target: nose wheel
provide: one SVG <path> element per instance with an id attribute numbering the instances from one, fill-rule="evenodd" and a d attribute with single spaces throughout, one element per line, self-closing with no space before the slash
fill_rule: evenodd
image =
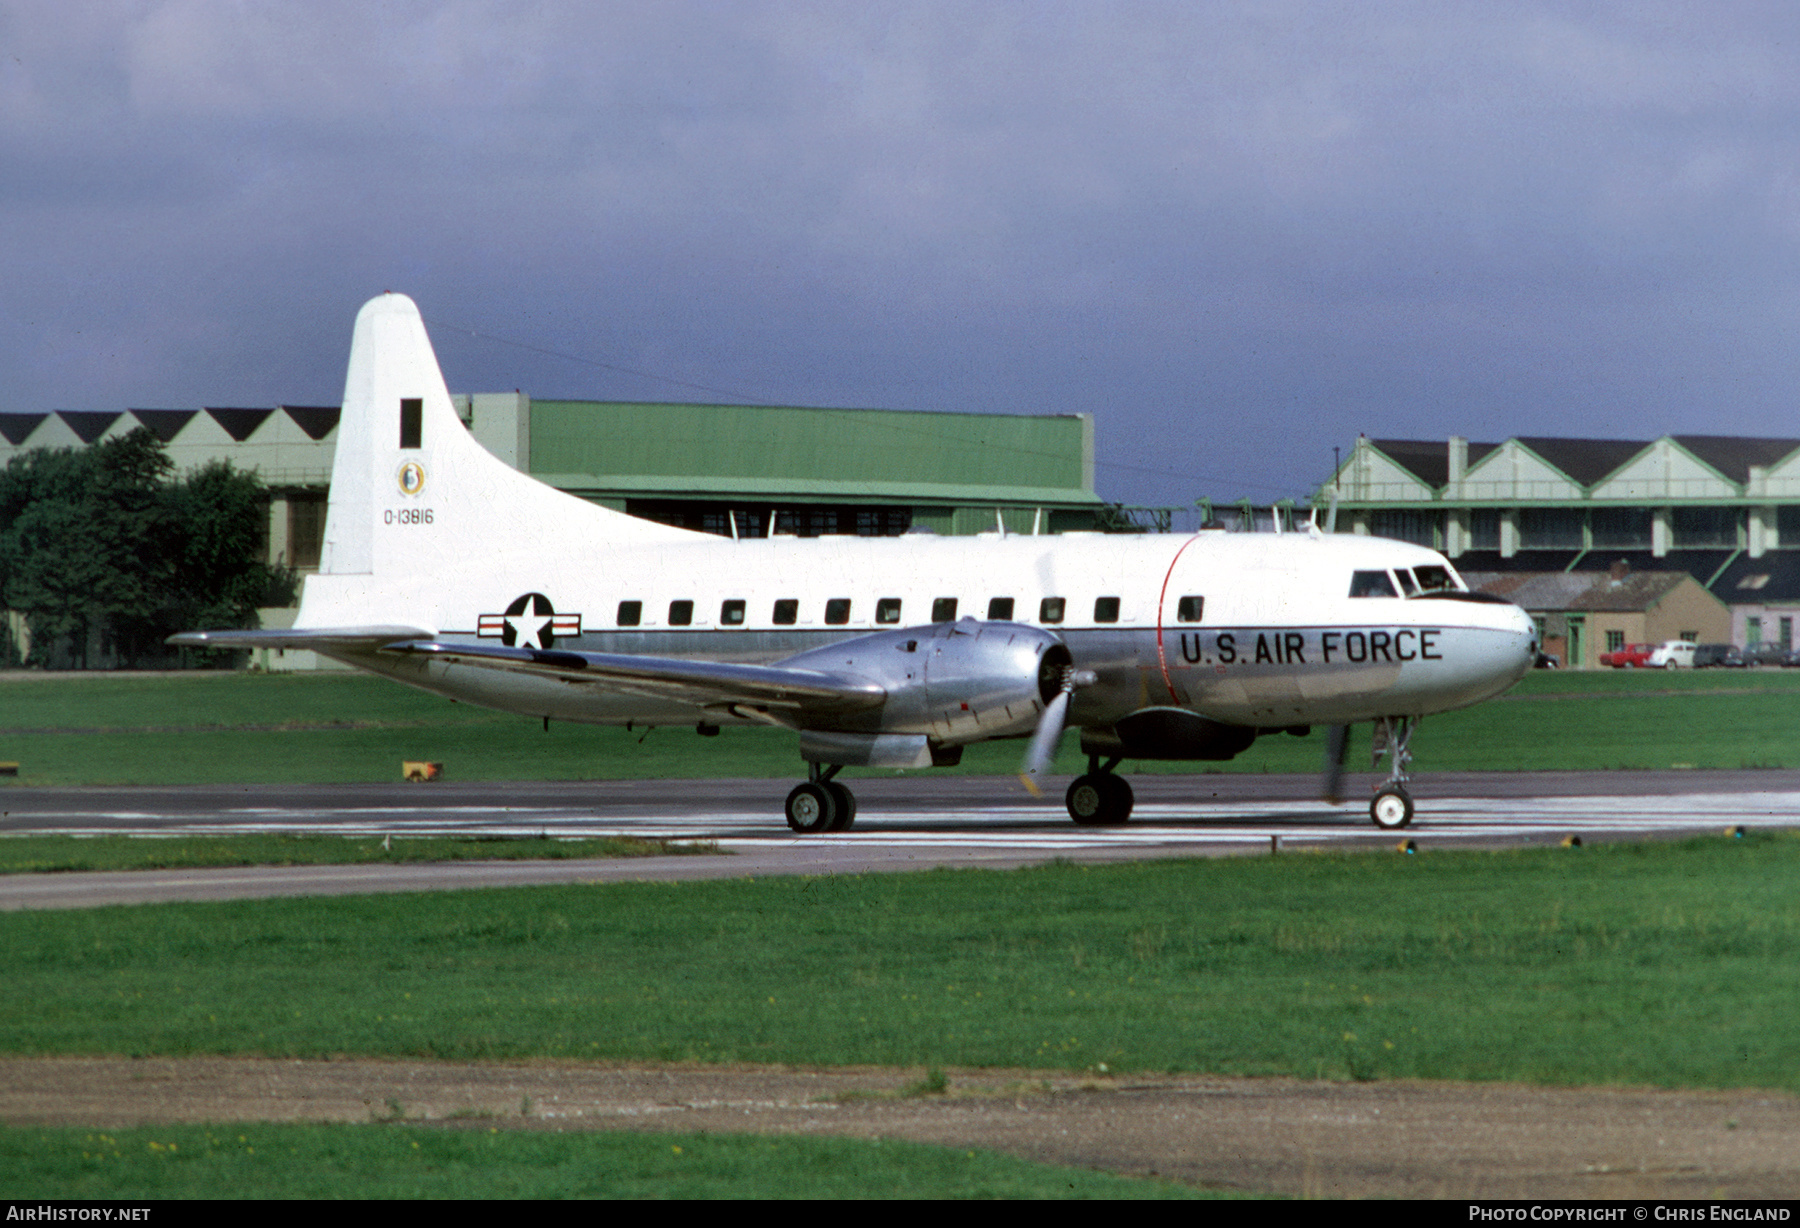
<path id="1" fill-rule="evenodd" d="M 1370 806 L 1371 818 L 1376 826 L 1384 830 L 1398 830 L 1410 825 L 1414 814 L 1414 803 L 1407 791 L 1396 783 L 1382 787 L 1375 795 Z"/>

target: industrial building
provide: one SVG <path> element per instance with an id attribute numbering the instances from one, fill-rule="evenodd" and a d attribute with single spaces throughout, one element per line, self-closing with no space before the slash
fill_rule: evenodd
<path id="1" fill-rule="evenodd" d="M 1791 648 L 1800 607 L 1800 439 L 1673 435 L 1649 441 L 1527 437 L 1486 444 L 1457 437 L 1437 441 L 1358 439 L 1349 456 L 1314 494 L 1315 504 L 1336 503 L 1339 529 L 1424 543 L 1444 551 L 1465 575 L 1536 573 L 1601 573 L 1601 578 L 1684 572 L 1717 601 L 1722 613 L 1689 593 L 1675 601 L 1684 614 L 1679 635 L 1751 645 L 1771 640 Z M 1596 666 L 1598 655 L 1631 642 L 1625 622 L 1599 627 L 1592 610 L 1574 604 L 1562 609 L 1535 609 L 1548 639 L 1562 638 L 1571 666 Z M 1566 585 L 1584 601 L 1622 600 L 1616 588 Z M 1654 584 L 1635 582 L 1618 586 L 1649 601 Z"/>
<path id="2" fill-rule="evenodd" d="M 917 529 L 963 535 L 989 530 L 1054 532 L 1096 528 L 1103 506 L 1094 491 L 1094 436 L 1092 415 L 1030 416 L 758 406 L 540 400 L 517 393 L 456 395 L 457 412 L 484 446 L 516 468 L 569 493 L 634 515 L 721 535 L 896 535 Z M 268 557 L 304 572 L 318 567 L 339 407 L 273 407 L 0 413 L 0 464 L 24 449 L 79 447 L 142 427 L 155 433 L 183 472 L 218 459 L 258 473 L 271 493 Z"/>

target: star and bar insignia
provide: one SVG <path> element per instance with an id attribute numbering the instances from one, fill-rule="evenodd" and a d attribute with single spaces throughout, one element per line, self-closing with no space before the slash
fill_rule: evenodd
<path id="1" fill-rule="evenodd" d="M 577 613 L 557 613 L 548 597 L 534 592 L 522 595 L 513 601 L 502 614 L 481 614 L 478 619 L 477 633 L 479 638 L 499 638 L 505 646 L 551 648 L 557 638 L 575 637 L 581 634 L 581 615 Z"/>

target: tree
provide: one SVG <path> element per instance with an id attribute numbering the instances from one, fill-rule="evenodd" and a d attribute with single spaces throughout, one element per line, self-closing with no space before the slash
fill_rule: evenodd
<path id="1" fill-rule="evenodd" d="M 268 511 L 267 494 L 256 474 L 235 469 L 226 461 L 215 461 L 176 482 L 167 490 L 171 511 L 179 530 L 172 561 L 173 629 L 253 627 L 258 606 L 287 604 L 296 592 L 293 571 L 263 562 Z"/>
<path id="2" fill-rule="evenodd" d="M 36 451 L 15 457 L 0 475 L 0 590 L 7 606 L 27 614 L 32 634 L 31 664 L 50 664 L 61 655 L 85 668 L 96 648 L 134 666 L 146 654 L 163 655 L 162 640 L 172 632 L 197 626 L 251 626 L 257 604 L 291 599 L 292 574 L 260 560 L 266 501 L 259 479 L 221 462 L 178 480 L 161 442 L 143 429 L 80 450 Z"/>

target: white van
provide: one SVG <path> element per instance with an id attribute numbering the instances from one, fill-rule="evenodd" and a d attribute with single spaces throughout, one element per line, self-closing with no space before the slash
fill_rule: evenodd
<path id="1" fill-rule="evenodd" d="M 1692 668 L 1696 644 L 1688 641 L 1677 640 L 1664 642 L 1656 647 L 1648 659 L 1647 666 L 1651 668 Z"/>

